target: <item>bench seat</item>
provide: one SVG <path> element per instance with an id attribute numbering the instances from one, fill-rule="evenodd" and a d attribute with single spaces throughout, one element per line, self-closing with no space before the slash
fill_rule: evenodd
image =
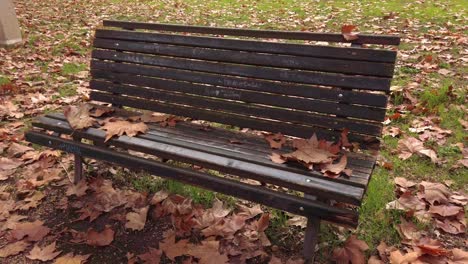
<path id="1" fill-rule="evenodd" d="M 210 127 L 207 131 L 205 127 L 189 122 L 180 122 L 174 127 L 162 127 L 158 125 L 150 125 L 150 131 L 132 138 L 125 136 L 110 140 L 106 144 L 151 154 L 164 159 L 169 159 L 196 165 L 241 177 L 249 178 L 302 192 L 353 205 L 360 205 L 375 162 L 375 157 L 358 153 L 348 153 L 348 167 L 354 171 L 350 177 L 329 178 L 316 171 L 311 171 L 293 163 L 278 164 L 271 161 L 269 157 L 272 151 L 263 137 L 245 133 L 241 133 L 219 128 Z M 81 138 L 92 140 L 98 145 L 104 145 L 105 132 L 94 127 L 84 131 L 73 131 L 62 114 L 57 113 L 37 118 L 32 124 L 36 127 Z M 285 153 L 291 150 L 287 146 L 282 149 L 274 152 Z"/>

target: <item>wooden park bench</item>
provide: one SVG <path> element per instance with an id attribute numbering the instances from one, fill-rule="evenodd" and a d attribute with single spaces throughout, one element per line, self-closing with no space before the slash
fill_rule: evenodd
<path id="1" fill-rule="evenodd" d="M 109 103 L 119 107 L 147 110 L 239 127 L 303 138 L 307 138 L 316 133 L 319 139 L 338 140 L 343 129 L 349 130 L 349 142 L 359 142 L 361 149 L 378 146 L 386 110 L 389 90 L 396 59 L 396 51 L 380 48 L 385 45 L 398 45 L 400 40 L 394 36 L 359 35 L 357 40 L 347 41 L 339 34 L 238 29 L 111 21 L 104 21 L 105 29 L 96 30 L 91 66 L 90 98 L 95 101 Z M 31 142 L 75 154 L 75 182 L 82 178 L 82 158 L 87 157 L 112 163 L 172 179 L 307 217 L 308 221 L 304 244 L 304 255 L 307 260 L 313 258 L 321 220 L 354 228 L 358 225 L 357 207 L 361 204 L 376 161 L 376 154 L 348 153 L 348 165 L 353 175 L 328 178 L 318 171 L 311 171 L 292 163 L 276 164 L 268 158 L 272 151 L 262 136 L 214 126 L 208 131 L 195 122 L 180 122 L 174 127 L 150 126 L 149 132 L 133 137 L 115 137 L 104 143 L 105 132 L 95 128 L 73 131 L 62 114 L 50 114 L 35 120 L 33 129 L 25 137 Z M 187 163 L 218 171 L 231 176 L 223 177 L 201 171 L 129 154 L 126 149 L 153 155 L 163 159 Z M 304 41 L 316 41 L 342 44 L 332 46 L 304 44 Z M 256 185 L 237 180 L 233 176 L 255 180 L 265 184 Z M 287 188 L 291 192 L 284 192 L 276 186 Z M 227 38 L 223 36 L 236 36 L 244 39 Z M 373 45 L 379 48 L 365 48 L 364 45 Z"/>

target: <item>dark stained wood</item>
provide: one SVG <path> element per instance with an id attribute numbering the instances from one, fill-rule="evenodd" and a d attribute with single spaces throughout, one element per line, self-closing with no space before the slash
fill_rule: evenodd
<path id="1" fill-rule="evenodd" d="M 210 175 L 186 169 L 174 167 L 166 164 L 133 156 L 115 151 L 101 148 L 94 146 L 63 139 L 32 131 L 26 133 L 26 139 L 31 142 L 42 145 L 87 157 L 101 160 L 138 170 L 143 168 L 150 173 L 155 175 L 180 181 L 218 192 L 238 197 L 244 199 L 264 204 L 271 207 L 301 215 L 308 216 L 316 216 L 328 221 L 343 225 L 355 227 L 357 224 L 357 214 L 352 211 L 329 206 L 324 203 L 269 190 L 258 186 L 253 186 L 224 178 Z"/>
<path id="2" fill-rule="evenodd" d="M 327 73 L 307 71 L 289 70 L 274 68 L 216 62 L 192 60 L 179 58 L 158 56 L 152 56 L 141 54 L 127 53 L 105 50 L 92 50 L 92 57 L 95 59 L 108 60 L 119 62 L 134 63 L 138 64 L 173 68 L 234 76 L 238 76 L 288 82 L 310 84 L 368 90 L 377 91 L 389 91 L 391 78 L 351 75 Z"/>
<path id="3" fill-rule="evenodd" d="M 170 79 L 195 83 L 214 85 L 227 88 L 241 89 L 242 92 L 247 93 L 249 97 L 256 95 L 248 91 L 268 93 L 275 95 L 291 96 L 318 99 L 324 101 L 345 102 L 349 104 L 357 104 L 366 106 L 377 107 L 380 112 L 380 117 L 384 116 L 387 102 L 387 96 L 383 94 L 355 91 L 351 91 L 300 84 L 285 83 L 256 79 L 204 73 L 167 68 L 138 65 L 127 66 L 108 62 L 96 61 L 91 61 L 91 73 L 94 78 L 110 79 L 114 79 L 122 83 L 153 87 L 152 83 L 157 82 L 159 78 Z M 158 79 L 150 78 L 148 77 L 158 77 Z"/>
<path id="4" fill-rule="evenodd" d="M 346 42 L 364 44 L 399 45 L 401 39 L 397 36 L 373 35 L 359 34 L 359 38 L 352 41 L 347 41 L 341 34 L 325 33 L 317 33 L 297 31 L 260 30 L 248 29 L 227 28 L 198 26 L 193 26 L 169 24 L 149 23 L 135 22 L 119 21 L 103 20 L 103 25 L 107 27 L 117 27 L 127 29 L 142 29 L 162 31 L 168 31 L 190 33 L 212 34 L 219 35 L 248 36 L 246 37 L 265 38 L 290 39 L 301 40 L 319 41 L 338 42 Z"/>
<path id="5" fill-rule="evenodd" d="M 363 188 L 332 181 L 315 172 L 311 172 L 307 175 L 278 169 L 230 157 L 230 158 L 180 146 L 145 139 L 141 137 L 131 137 L 123 136 L 108 141 L 108 144 L 127 149 L 135 150 L 165 158 L 202 166 L 242 177 L 249 178 L 281 186 L 302 192 L 319 194 L 324 197 L 357 205 L 360 204 L 363 194 Z M 68 124 L 63 121 L 59 123 L 55 120 L 42 117 L 39 120 L 34 122 L 35 126 L 64 133 L 73 133 L 78 136 L 92 140 L 103 141 L 105 137 L 105 131 L 97 129 L 91 128 L 84 131 L 72 131 Z"/>
<path id="6" fill-rule="evenodd" d="M 297 104 L 286 105 L 289 109 L 276 108 L 259 105 L 248 104 L 241 102 L 215 99 L 187 94 L 195 89 L 201 90 L 206 95 L 218 93 L 220 94 L 230 92 L 225 90 L 220 90 L 215 87 L 204 86 L 200 85 L 196 86 L 192 84 L 168 81 L 154 82 L 158 87 L 170 90 L 177 87 L 179 92 L 184 93 L 172 93 L 165 90 L 148 89 L 140 87 L 123 85 L 117 85 L 107 82 L 93 80 L 89 83 L 91 89 L 109 92 L 114 92 L 119 94 L 139 97 L 145 99 L 152 98 L 169 103 L 174 103 L 193 106 L 197 108 L 217 110 L 228 113 L 232 113 L 250 116 L 254 116 L 284 121 L 301 124 L 309 126 L 316 126 L 333 129 L 342 131 L 345 127 L 354 132 L 375 136 L 381 135 L 381 124 L 365 122 L 343 118 L 338 118 L 330 116 L 313 114 L 301 111 L 296 111 L 290 108 L 300 109 Z M 271 103 L 285 102 L 276 96 L 270 97 Z M 308 104 L 312 106 L 315 102 L 309 100 Z M 231 91 L 231 96 L 238 91 Z M 266 104 L 268 102 L 254 102 L 257 103 L 262 103 Z M 237 98 L 239 101 L 243 98 Z"/>
<path id="7" fill-rule="evenodd" d="M 143 100 L 136 98 L 113 95 L 99 92 L 91 92 L 90 97 L 93 100 L 115 104 L 119 104 L 135 108 L 148 110 L 193 118 L 203 120 L 226 124 L 276 133 L 281 132 L 287 135 L 306 138 L 315 133 L 321 138 L 334 141 L 339 138 L 340 133 L 332 130 L 328 130 L 317 127 L 303 126 L 303 125 L 264 119 L 242 116 L 233 114 L 229 115 L 223 113 L 195 108 L 187 106 L 183 107 L 179 105 L 169 104 L 156 101 L 147 100 Z M 350 134 L 348 139 L 358 142 L 364 142 L 367 137 L 356 134 Z"/>
<path id="8" fill-rule="evenodd" d="M 331 58 L 380 62 L 394 63 L 396 59 L 396 52 L 389 50 L 382 50 L 347 47 L 339 47 L 285 43 L 245 40 L 221 38 L 204 37 L 181 35 L 156 33 L 121 31 L 102 29 L 96 30 L 96 38 L 102 38 L 120 40 L 126 40 L 142 42 L 171 44 L 198 47 L 227 49 L 231 50 L 256 52 L 277 54 Z"/>
<path id="9" fill-rule="evenodd" d="M 245 64 L 261 66 L 295 69 L 340 73 L 387 77 L 391 77 L 393 73 L 394 64 L 363 61 L 346 60 L 300 56 L 283 55 L 262 53 L 239 51 L 183 46 L 179 46 L 155 43 L 146 43 L 98 38 L 94 40 L 94 47 L 99 48 L 122 51 L 188 58 L 194 59 Z"/>
<path id="10" fill-rule="evenodd" d="M 315 177 L 324 178 L 322 174 L 312 174 L 301 165 L 292 163 L 280 164 L 276 164 L 271 161 L 269 157 L 272 151 L 266 141 L 262 142 L 264 144 L 258 144 L 234 145 L 229 143 L 229 137 L 221 138 L 216 134 L 210 132 L 198 133 L 203 131 L 196 131 L 194 127 L 183 126 L 180 122 L 176 128 L 165 128 L 158 126 L 150 126 L 150 130 L 145 134 L 140 135 L 137 137 L 149 140 L 191 149 L 203 152 L 258 164 L 264 166 L 297 173 Z M 362 167 L 352 165 L 353 161 L 351 159 L 347 162 L 350 164 L 349 168 L 353 170 L 352 176 L 348 178 L 343 176 L 335 179 L 331 178 L 324 179 L 348 184 L 359 187 L 364 187 L 367 185 L 370 175 L 369 171 Z M 62 128 L 66 121 L 63 115 L 59 114 L 51 114 L 47 116 L 56 120 L 43 119 L 43 123 L 51 124 L 48 129 L 53 130 Z M 291 151 L 284 151 L 275 150 L 275 152 L 282 153 L 286 153 Z M 237 133 L 241 136 L 245 135 Z"/>

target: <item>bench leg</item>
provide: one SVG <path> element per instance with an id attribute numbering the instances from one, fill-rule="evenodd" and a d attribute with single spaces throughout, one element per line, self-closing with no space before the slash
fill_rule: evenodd
<path id="1" fill-rule="evenodd" d="M 305 261 L 306 264 L 310 264 L 314 262 L 315 252 L 315 248 L 317 244 L 318 240 L 318 237 L 320 229 L 320 219 L 315 217 L 308 217 L 307 226 L 305 232 L 305 236 L 303 248 L 303 254 Z"/>
<path id="2" fill-rule="evenodd" d="M 75 154 L 74 155 L 74 176 L 73 183 L 76 184 L 80 182 L 82 180 L 83 176 L 83 159 L 81 155 Z M 74 141 L 76 141 L 81 142 L 81 138 L 73 137 Z"/>

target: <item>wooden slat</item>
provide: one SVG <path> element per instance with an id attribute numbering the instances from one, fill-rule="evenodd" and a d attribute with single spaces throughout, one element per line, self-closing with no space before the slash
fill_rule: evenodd
<path id="1" fill-rule="evenodd" d="M 359 38 L 352 41 L 345 40 L 342 34 L 324 33 L 317 33 L 297 31 L 260 30 L 248 29 L 227 28 L 198 26 L 191 26 L 170 24 L 148 23 L 137 22 L 119 21 L 104 20 L 102 25 L 109 27 L 117 27 L 127 29 L 140 29 L 166 31 L 190 33 L 212 34 L 221 35 L 245 36 L 249 37 L 264 38 L 290 39 L 301 40 L 319 41 L 338 42 L 349 42 L 361 44 L 372 44 L 395 45 L 399 45 L 401 39 L 397 36 L 359 34 Z"/>
<path id="2" fill-rule="evenodd" d="M 152 78 L 141 76 L 131 76 L 119 77 L 114 74 L 100 73 L 96 74 L 93 71 L 93 78 L 104 78 L 113 82 L 121 80 L 122 83 L 126 83 L 134 85 L 187 93 L 191 93 L 203 96 L 215 97 L 227 99 L 268 105 L 286 108 L 290 108 L 307 111 L 364 119 L 372 121 L 382 122 L 385 117 L 385 109 L 358 105 L 344 104 L 320 100 L 313 100 L 305 98 L 285 96 L 284 95 L 260 93 L 221 87 L 215 87 L 184 82 L 177 82 Z M 134 74 L 150 76 L 158 74 L 159 69 L 137 67 L 115 63 L 103 63 L 93 61 L 91 67 L 93 70 L 98 69 L 105 71 L 117 71 L 124 70 L 128 72 L 134 72 Z M 182 72 L 179 76 L 183 76 Z"/>
<path id="3" fill-rule="evenodd" d="M 93 80 L 90 83 L 90 88 L 97 90 L 144 98 L 153 98 L 159 101 L 165 101 L 169 103 L 185 104 L 199 108 L 206 108 L 220 111 L 228 113 L 230 112 L 250 116 L 255 116 L 312 126 L 316 126 L 338 130 L 342 130 L 346 128 L 353 132 L 375 136 L 380 136 L 381 132 L 381 125 L 375 123 L 361 122 L 344 118 L 340 118 L 322 115 L 318 115 L 300 111 L 249 104 L 234 101 L 218 100 L 214 100 L 207 97 L 193 96 L 186 93 L 195 88 L 192 84 L 186 83 L 175 83 L 169 82 L 166 84 L 162 84 L 161 88 L 165 88 L 169 90 L 177 84 L 188 89 L 180 91 L 184 93 L 172 93 L 165 90 L 148 89 L 136 86 L 118 85 L 108 82 Z M 215 87 L 201 86 L 198 89 L 212 89 Z M 276 101 L 282 101 L 281 97 L 276 96 Z M 297 105 L 292 105 L 297 109 Z M 313 101 L 308 104 L 314 104 Z M 213 91 L 220 91 L 215 89 Z"/>
<path id="4" fill-rule="evenodd" d="M 143 168 L 148 172 L 155 175 L 180 181 L 190 184 L 199 186 L 204 188 L 266 205 L 271 207 L 301 215 L 308 216 L 313 215 L 334 223 L 355 227 L 357 224 L 357 213 L 352 211 L 330 206 L 320 202 L 289 195 L 264 188 L 250 185 L 219 177 L 185 169 L 173 167 L 162 163 L 141 158 L 118 152 L 55 137 L 36 132 L 31 131 L 25 134 L 28 141 L 80 155 L 109 162 L 130 168 L 140 170 Z"/>
<path id="5" fill-rule="evenodd" d="M 329 130 L 317 128 L 313 128 L 285 122 L 280 122 L 273 120 L 267 120 L 236 115 L 228 115 L 221 113 L 189 107 L 180 107 L 180 105 L 176 105 L 147 100 L 143 100 L 136 98 L 120 96 L 97 92 L 92 92 L 90 96 L 92 100 L 128 106 L 131 107 L 159 112 L 167 113 L 179 116 L 184 116 L 202 120 L 216 122 L 238 126 L 251 128 L 259 130 L 274 132 L 281 132 L 287 135 L 306 138 L 315 133 L 322 138 L 330 140 L 335 140 L 339 138 L 339 133 Z M 366 137 L 355 134 L 350 134 L 349 139 L 358 142 L 364 142 Z"/>
<path id="6" fill-rule="evenodd" d="M 252 146 L 248 143 L 244 145 L 234 145 L 229 143 L 227 138 L 221 138 L 213 133 L 209 132 L 205 133 L 197 133 L 196 128 L 190 128 L 178 125 L 176 128 L 166 129 L 158 125 L 154 126 L 150 125 L 150 130 L 137 137 L 157 142 L 178 146 L 195 150 L 199 150 L 208 153 L 244 161 L 255 163 L 261 165 L 315 177 L 324 178 L 323 175 L 312 174 L 303 167 L 298 164 L 292 163 L 280 164 L 276 164 L 271 161 L 269 157 L 272 151 L 264 141 L 262 145 L 253 144 Z M 351 177 L 325 178 L 335 182 L 347 183 L 353 186 L 362 187 L 367 186 L 371 171 L 361 167 L 353 165 L 351 158 L 346 166 L 354 171 Z M 56 121 L 48 120 L 47 122 L 51 123 L 56 122 L 55 127 L 60 126 L 59 122 L 67 122 L 62 114 L 51 114 L 46 117 L 56 119 Z"/>
<path id="7" fill-rule="evenodd" d="M 203 37 L 180 35 L 116 30 L 96 29 L 96 38 L 103 38 L 125 40 L 145 42 L 173 44 L 188 46 L 225 49 L 289 55 L 320 57 L 369 61 L 394 63 L 396 59 L 396 51 L 369 49 L 349 47 L 338 47 L 284 43 L 280 43 L 259 41 L 219 38 Z"/>
<path id="8" fill-rule="evenodd" d="M 155 43 L 146 43 L 106 39 L 98 38 L 94 40 L 94 47 L 113 50 L 142 53 L 186 58 L 204 60 L 263 66 L 318 71 L 337 73 L 356 74 L 374 76 L 389 77 L 393 76 L 394 64 L 363 61 L 358 61 L 298 56 L 271 54 L 250 52 L 227 50 L 196 47 L 171 45 Z"/>
<path id="9" fill-rule="evenodd" d="M 150 129 L 147 134 L 174 139 L 180 140 L 182 145 L 187 141 L 192 143 L 205 144 L 217 148 L 221 148 L 232 151 L 241 153 L 247 155 L 260 157 L 266 159 L 271 164 L 269 157 L 272 151 L 283 153 L 287 153 L 294 150 L 287 145 L 284 145 L 281 150 L 272 150 L 267 142 L 263 137 L 246 133 L 241 133 L 234 131 L 212 127 L 207 132 L 202 126 L 188 122 L 179 122 L 176 127 L 162 127 L 159 125 L 148 124 Z M 375 157 L 366 155 L 362 153 L 357 153 L 347 152 L 349 168 L 367 174 L 363 179 L 368 179 L 376 161 Z M 47 117 L 63 121 L 67 121 L 62 113 L 51 113 Z M 239 144 L 234 144 L 230 142 L 233 140 L 239 142 Z M 354 176 L 345 180 L 353 181 Z M 289 164 L 279 164 L 278 166 L 286 165 L 288 167 Z M 305 170 L 301 165 L 300 169 Z M 134 115 L 139 113 L 132 112 Z"/>
<path id="10" fill-rule="evenodd" d="M 244 95 L 247 91 L 248 96 L 255 96 L 256 93 L 248 93 L 248 91 L 259 92 L 264 92 L 279 95 L 312 98 L 327 101 L 331 101 L 349 104 L 355 104 L 372 106 L 381 108 L 376 110 L 380 112 L 378 121 L 385 116 L 385 109 L 388 99 L 386 95 L 366 92 L 352 91 L 341 89 L 332 89 L 315 86 L 276 82 L 247 78 L 222 75 L 216 75 L 199 72 L 180 70 L 168 68 L 155 68 L 150 66 L 136 65 L 129 67 L 125 65 L 99 61 L 91 61 L 91 73 L 95 78 L 114 79 L 119 82 L 124 83 L 147 86 L 151 87 L 151 83 L 154 79 L 136 75 L 145 75 L 155 77 L 198 83 L 227 87 L 245 90 Z"/>
<path id="11" fill-rule="evenodd" d="M 121 137 L 109 140 L 108 144 L 127 149 L 135 150 L 165 158 L 172 159 L 177 161 L 200 165 L 207 168 L 218 170 L 222 172 L 266 182 L 301 192 L 310 193 L 316 193 L 328 198 L 353 204 L 359 205 L 363 195 L 363 188 L 331 181 L 327 179 L 281 170 L 253 163 L 212 154 L 201 151 L 173 145 L 160 142 L 156 142 L 138 137 L 133 137 L 121 136 Z M 85 131 L 77 130 L 73 131 L 64 121 L 60 125 L 52 119 L 42 117 L 34 122 L 34 126 L 52 130 L 64 133 L 71 133 L 80 137 L 102 142 L 105 137 L 105 131 L 93 128 L 90 128 Z"/>
<path id="12" fill-rule="evenodd" d="M 371 90 L 376 91 L 389 91 L 390 83 L 391 79 L 387 78 L 364 76 L 351 76 L 340 74 L 322 73 L 280 69 L 276 68 L 258 67 L 246 65 L 230 64 L 215 62 L 191 60 L 171 57 L 153 56 L 104 50 L 93 50 L 92 55 L 94 59 L 108 60 L 146 65 L 158 66 L 219 74 L 230 75 L 289 82 L 331 86 L 355 89 Z"/>

